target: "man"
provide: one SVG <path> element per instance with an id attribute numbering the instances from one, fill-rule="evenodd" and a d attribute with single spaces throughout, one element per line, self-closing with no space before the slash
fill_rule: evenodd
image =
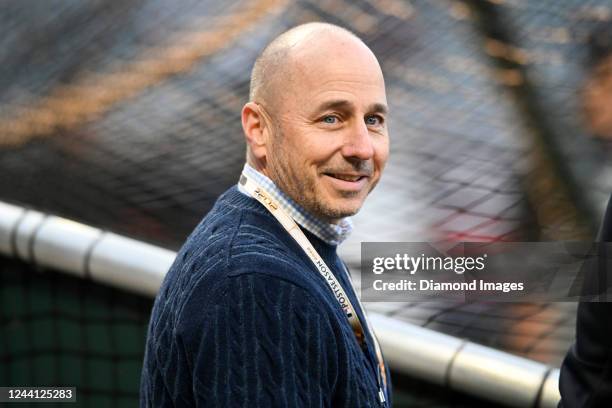
<path id="1" fill-rule="evenodd" d="M 612 302 L 581 302 L 578 307 L 576 326 L 576 340 L 568 352 L 562 364 L 559 385 L 562 398 L 558 408 L 608 408 L 612 406 Z M 590 74 L 582 92 L 583 104 L 587 128 L 593 135 L 609 141 L 612 136 L 612 110 L 611 106 L 612 84 L 612 27 L 608 21 L 595 27 L 591 34 L 587 43 L 589 54 Z M 584 290 L 585 295 L 595 294 L 603 292 L 609 294 L 612 271 L 607 268 L 609 255 L 605 250 L 606 244 L 599 253 L 600 259 L 599 268 L 588 269 L 585 277 Z M 609 201 L 599 234 L 599 241 L 603 243 L 612 242 L 612 197 Z"/>
<path id="2" fill-rule="evenodd" d="M 380 178 L 388 156 L 387 105 L 382 71 L 372 51 L 352 33 L 331 24 L 311 23 L 294 28 L 275 39 L 258 58 L 252 71 L 250 100 L 242 109 L 242 123 L 247 145 L 247 161 L 238 186 L 228 189 L 189 237 L 167 275 L 155 302 L 149 328 L 141 386 L 141 406 L 272 407 L 390 407 L 389 373 L 354 292 L 345 266 L 336 254 L 336 247 L 352 228 L 347 217 L 356 213 Z"/>
<path id="3" fill-rule="evenodd" d="M 558 408 L 608 408 L 612 406 L 612 303 L 606 302 L 581 302 L 578 307 L 576 327 L 576 340 L 566 355 L 561 368 L 559 387 L 562 398 Z M 609 295 L 609 286 L 611 271 L 601 267 L 588 270 L 585 279 L 584 295 L 592 295 L 600 293 L 604 296 Z M 608 203 L 605 216 L 600 229 L 599 240 L 603 243 L 612 242 L 612 198 Z M 608 264 L 610 255 L 603 251 L 606 245 L 599 254 L 603 266 Z"/>

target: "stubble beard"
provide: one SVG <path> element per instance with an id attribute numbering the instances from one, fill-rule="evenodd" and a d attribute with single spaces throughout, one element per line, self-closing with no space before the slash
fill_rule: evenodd
<path id="1" fill-rule="evenodd" d="M 330 223 L 345 217 L 355 215 L 359 209 L 351 210 L 335 207 L 330 203 L 326 203 L 322 198 L 317 196 L 316 180 L 313 180 L 309 174 L 297 174 L 294 168 L 289 165 L 289 157 L 282 142 L 284 136 L 277 128 L 272 148 L 274 156 L 267 160 L 270 165 L 270 177 L 277 186 L 294 201 L 312 215 L 318 218 Z M 350 194 L 347 198 L 354 195 Z"/>

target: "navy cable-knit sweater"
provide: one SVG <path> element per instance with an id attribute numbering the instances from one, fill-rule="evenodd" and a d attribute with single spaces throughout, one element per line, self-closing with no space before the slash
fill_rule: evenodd
<path id="1" fill-rule="evenodd" d="M 375 369 L 376 360 L 372 339 L 367 335 L 367 353 L 362 351 L 346 318 L 326 283 L 302 250 L 267 210 L 256 201 L 232 187 L 219 198 L 214 207 L 190 235 L 169 271 L 155 301 L 149 327 L 141 383 L 141 407 L 379 407 Z M 335 249 L 305 230 L 306 235 L 330 267 L 348 295 L 364 325 L 365 320 Z"/>

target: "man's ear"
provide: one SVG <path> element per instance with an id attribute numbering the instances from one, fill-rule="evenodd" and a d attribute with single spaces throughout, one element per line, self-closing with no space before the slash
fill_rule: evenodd
<path id="1" fill-rule="evenodd" d="M 250 152 L 255 160 L 260 163 L 265 163 L 265 159 L 267 155 L 267 148 L 269 144 L 269 125 L 259 105 L 253 102 L 248 102 L 243 107 L 241 115 L 243 131 L 245 136 L 246 142 L 250 149 Z"/>

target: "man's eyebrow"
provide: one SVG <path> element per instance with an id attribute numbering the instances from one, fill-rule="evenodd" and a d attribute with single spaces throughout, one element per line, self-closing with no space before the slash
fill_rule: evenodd
<path id="1" fill-rule="evenodd" d="M 352 103 L 346 100 L 332 100 L 330 101 L 324 102 L 317 107 L 316 111 L 319 112 L 330 110 L 338 109 L 339 110 L 346 110 L 351 109 L 355 106 Z"/>
<path id="2" fill-rule="evenodd" d="M 380 103 L 376 103 L 372 105 L 371 104 L 369 111 L 371 112 L 375 112 L 383 114 L 387 114 L 389 110 L 387 106 L 387 105 Z"/>
<path id="3" fill-rule="evenodd" d="M 355 105 L 351 102 L 346 100 L 331 100 L 323 103 L 317 107 L 316 111 L 318 112 L 337 109 L 340 110 L 346 110 L 353 109 Z M 388 114 L 388 108 L 385 104 L 381 103 L 376 103 L 369 106 L 368 112 L 376 112 L 384 114 Z"/>

